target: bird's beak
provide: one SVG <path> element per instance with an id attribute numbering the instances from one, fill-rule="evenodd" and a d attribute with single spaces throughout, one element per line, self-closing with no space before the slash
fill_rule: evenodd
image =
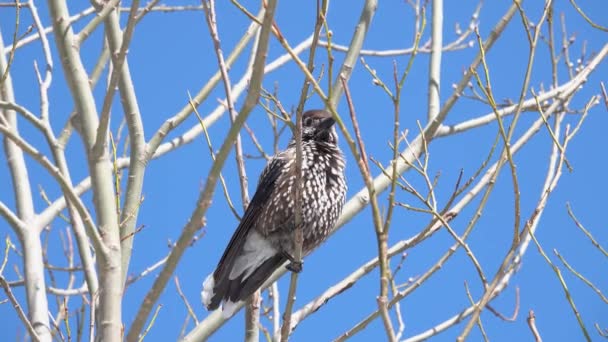
<path id="1" fill-rule="evenodd" d="M 333 117 L 329 117 L 331 118 L 327 118 L 320 122 L 318 128 L 320 128 L 322 130 L 328 130 L 334 125 L 335 121 Z"/>

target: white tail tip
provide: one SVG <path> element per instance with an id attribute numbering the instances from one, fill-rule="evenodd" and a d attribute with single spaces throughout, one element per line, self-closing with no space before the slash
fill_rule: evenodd
<path id="1" fill-rule="evenodd" d="M 208 307 L 214 295 L 214 293 L 213 289 L 215 285 L 214 277 L 212 272 L 211 274 L 207 276 L 207 277 L 203 283 L 203 288 L 201 292 L 202 301 L 206 308 L 207 307 Z"/>

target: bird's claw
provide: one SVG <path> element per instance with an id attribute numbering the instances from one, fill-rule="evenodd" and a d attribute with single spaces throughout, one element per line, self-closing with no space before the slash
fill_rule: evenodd
<path id="1" fill-rule="evenodd" d="M 290 271 L 295 273 L 299 273 L 302 271 L 303 267 L 303 262 L 301 261 L 297 262 L 293 260 L 291 260 L 289 264 L 285 267 Z"/>
<path id="2" fill-rule="evenodd" d="M 298 261 L 296 261 L 294 257 L 290 254 L 288 252 L 284 252 L 282 253 L 286 259 L 290 261 L 290 263 L 285 267 L 290 271 L 295 273 L 299 273 L 302 271 L 303 267 L 303 262 L 302 260 Z"/>

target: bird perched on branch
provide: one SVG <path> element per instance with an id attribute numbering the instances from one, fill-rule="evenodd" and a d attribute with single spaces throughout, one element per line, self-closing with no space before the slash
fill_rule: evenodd
<path id="1" fill-rule="evenodd" d="M 236 311 L 237 303 L 245 300 L 265 282 L 278 267 L 289 261 L 288 269 L 298 273 L 302 268 L 302 264 L 294 260 L 295 241 L 293 232 L 295 227 L 294 212 L 295 205 L 293 188 L 296 180 L 296 143 L 293 137 L 287 148 L 270 159 L 260 177 L 256 191 L 214 272 L 207 277 L 203 283 L 202 300 L 208 310 L 216 310 L 223 301 L 222 310 L 224 317 L 230 317 Z M 324 241 L 340 216 L 345 200 L 346 186 L 344 173 L 345 163 L 344 155 L 338 146 L 338 139 L 334 125 L 335 121 L 330 113 L 324 110 L 309 110 L 302 115 L 302 173 L 300 178 L 301 188 L 301 229 L 303 237 L 302 254 L 307 255 Z"/>

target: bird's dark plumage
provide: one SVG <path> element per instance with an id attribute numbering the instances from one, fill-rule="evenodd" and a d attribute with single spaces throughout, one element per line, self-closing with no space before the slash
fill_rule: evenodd
<path id="1" fill-rule="evenodd" d="M 295 183 L 296 151 L 295 140 L 292 139 L 287 148 L 273 157 L 268 163 L 262 173 L 255 193 L 214 272 L 207 277 L 203 285 L 202 295 L 205 306 L 210 310 L 216 310 L 223 301 L 223 311 L 226 316 L 233 315 L 235 308 L 235 304 L 246 299 L 266 281 L 274 271 L 293 256 L 294 246 L 293 234 L 294 226 L 294 208 L 293 187 Z M 337 144 L 338 141 L 331 114 L 324 110 L 309 110 L 302 115 L 302 151 L 301 202 L 302 210 L 303 254 L 307 255 L 324 241 L 340 216 L 345 200 L 346 186 L 344 174 L 345 162 L 344 157 Z"/>

